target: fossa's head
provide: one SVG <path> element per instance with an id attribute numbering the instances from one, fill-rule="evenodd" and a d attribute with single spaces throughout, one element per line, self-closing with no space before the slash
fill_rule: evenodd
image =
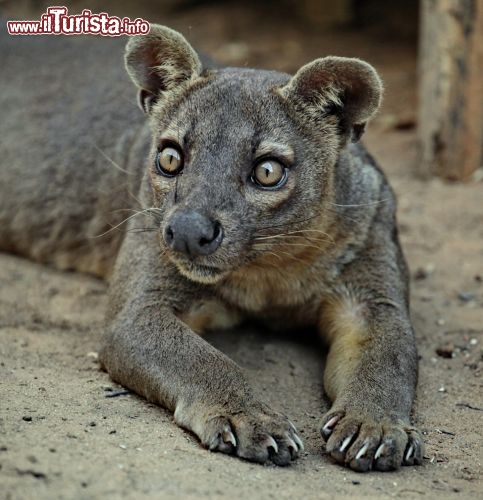
<path id="1" fill-rule="evenodd" d="M 152 24 L 150 34 L 131 38 L 126 47 L 126 68 L 138 88 L 140 105 L 149 116 L 153 133 L 153 141 L 148 173 L 153 195 L 153 208 L 159 209 L 160 243 L 182 274 L 193 280 L 213 284 L 246 265 L 283 266 L 308 258 L 322 246 L 331 217 L 327 205 L 334 197 L 333 171 L 340 151 L 348 142 L 359 138 L 368 119 L 376 112 L 381 99 L 382 85 L 374 69 L 362 60 L 335 57 L 319 59 L 303 67 L 293 76 L 275 72 L 241 69 L 204 70 L 197 54 L 180 34 L 165 27 Z"/>

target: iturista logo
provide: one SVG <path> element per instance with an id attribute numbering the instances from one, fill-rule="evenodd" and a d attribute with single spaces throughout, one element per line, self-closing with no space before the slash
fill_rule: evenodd
<path id="1" fill-rule="evenodd" d="M 9 34 L 14 35 L 44 35 L 49 34 L 58 35 L 62 34 L 66 35 L 87 34 L 106 36 L 115 36 L 126 35 L 130 36 L 149 33 L 150 29 L 150 23 L 138 17 L 133 21 L 127 17 L 121 18 L 114 16 L 110 16 L 106 13 L 94 14 L 88 9 L 84 9 L 80 15 L 68 15 L 68 11 L 67 7 L 61 6 L 54 6 L 48 8 L 46 13 L 42 15 L 40 21 L 8 21 L 7 26 Z"/>

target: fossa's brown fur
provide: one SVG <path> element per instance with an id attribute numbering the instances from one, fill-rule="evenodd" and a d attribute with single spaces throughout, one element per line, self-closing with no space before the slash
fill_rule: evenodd
<path id="1" fill-rule="evenodd" d="M 374 69 L 364 61 L 334 57 L 321 58 L 301 68 L 295 76 L 266 71 L 204 68 L 197 54 L 179 33 L 154 24 L 149 35 L 131 38 L 126 47 L 126 68 L 139 91 L 139 101 L 148 118 L 149 128 L 133 107 L 125 77 L 110 61 L 117 42 L 43 40 L 1 39 L 2 82 L 0 136 L 2 151 L 2 183 L 0 189 L 0 247 L 58 267 L 110 277 L 110 303 L 101 362 L 113 379 L 173 411 L 177 423 L 195 433 L 206 447 L 255 461 L 284 465 L 296 458 L 303 445 L 290 420 L 255 397 L 240 368 L 197 335 L 208 329 L 229 328 L 248 318 L 260 320 L 270 328 L 317 326 L 329 349 L 324 385 L 334 407 L 321 419 L 322 436 L 333 459 L 356 470 L 388 470 L 422 462 L 422 439 L 409 422 L 417 376 L 417 357 L 408 309 L 408 275 L 397 237 L 394 194 L 374 162 L 357 141 L 381 102 L 382 84 Z M 254 179 L 254 167 L 269 160 L 283 166 L 283 181 L 267 190 Z M 159 159 L 167 144 L 185 158 L 182 170 L 171 177 L 159 168 Z M 35 90 L 25 82 L 36 81 Z"/>

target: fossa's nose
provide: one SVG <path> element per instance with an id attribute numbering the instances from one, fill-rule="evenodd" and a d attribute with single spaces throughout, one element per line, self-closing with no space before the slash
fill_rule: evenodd
<path id="1" fill-rule="evenodd" d="M 173 250 L 191 256 L 205 256 L 214 253 L 221 244 L 223 237 L 223 232 L 220 222 L 213 221 L 206 216 L 196 211 L 183 210 L 174 213 L 170 221 L 166 226 L 164 232 L 164 239 L 167 245 Z"/>

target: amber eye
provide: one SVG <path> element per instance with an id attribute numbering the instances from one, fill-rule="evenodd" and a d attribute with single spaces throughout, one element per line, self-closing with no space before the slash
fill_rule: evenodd
<path id="1" fill-rule="evenodd" d="M 271 160 L 263 160 L 258 163 L 252 171 L 251 180 L 258 186 L 267 189 L 279 188 L 285 184 L 287 177 L 287 168 L 276 160 L 269 159 Z"/>
<path id="2" fill-rule="evenodd" d="M 165 147 L 158 152 L 156 156 L 156 164 L 157 172 L 164 176 L 171 177 L 175 176 L 180 173 L 183 167 L 183 156 L 181 151 L 175 147 L 171 145 Z"/>

